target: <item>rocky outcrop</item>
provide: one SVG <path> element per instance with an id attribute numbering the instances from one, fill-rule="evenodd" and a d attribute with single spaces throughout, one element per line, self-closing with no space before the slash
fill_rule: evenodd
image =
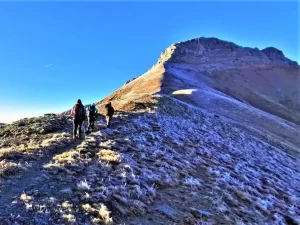
<path id="1" fill-rule="evenodd" d="M 206 38 L 202 37 L 178 43 L 172 45 L 163 52 L 158 60 L 158 64 L 171 63 L 182 63 L 206 65 L 211 65 L 216 67 L 217 65 L 231 68 L 235 68 L 252 65 L 254 66 L 263 65 L 298 66 L 297 62 L 292 61 L 286 58 L 280 50 L 272 47 L 264 49 L 261 51 L 257 48 L 242 47 L 231 42 L 225 41 L 215 38 Z"/>
<path id="2" fill-rule="evenodd" d="M 133 78 L 131 79 L 127 81 L 126 81 L 124 85 L 125 85 L 136 79 L 137 78 Z"/>
<path id="3" fill-rule="evenodd" d="M 288 59 L 284 56 L 283 52 L 273 47 L 269 47 L 264 49 L 263 48 L 262 52 L 265 53 L 272 62 L 272 63 L 279 64 L 289 65 L 298 66 L 298 63 L 294 61 Z"/>

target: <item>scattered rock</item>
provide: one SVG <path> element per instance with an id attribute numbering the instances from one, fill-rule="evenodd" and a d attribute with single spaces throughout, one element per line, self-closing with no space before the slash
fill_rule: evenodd
<path id="1" fill-rule="evenodd" d="M 178 212 L 176 209 L 174 209 L 168 205 L 164 204 L 160 204 L 156 206 L 155 209 L 156 210 L 161 213 L 170 217 L 174 216 L 179 213 Z"/>
<path id="2" fill-rule="evenodd" d="M 142 202 L 138 200 L 132 200 L 130 206 L 131 204 L 130 208 L 134 214 L 138 215 L 142 215 L 146 214 L 147 210 L 147 206 Z"/>
<path id="3" fill-rule="evenodd" d="M 70 189 L 72 188 L 67 188 L 60 191 L 60 192 L 64 194 L 71 194 L 74 192 Z"/>
<path id="4" fill-rule="evenodd" d="M 121 215 L 125 216 L 129 214 L 129 211 L 123 206 L 116 201 L 111 201 L 111 203 L 112 207 L 116 209 L 120 214 L 121 212 Z"/>
<path id="5" fill-rule="evenodd" d="M 116 170 L 123 169 L 127 172 L 131 172 L 132 170 L 129 164 L 125 163 L 122 163 L 116 166 Z"/>
<path id="6" fill-rule="evenodd" d="M 122 204 L 125 205 L 130 205 L 128 199 L 124 198 L 121 196 L 117 194 L 114 194 L 112 197 L 116 199 L 116 201 L 117 201 Z"/>
<path id="7" fill-rule="evenodd" d="M 287 224 L 288 225 L 299 225 L 299 224 L 295 219 L 288 215 L 283 215 L 284 218 Z"/>
<path id="8" fill-rule="evenodd" d="M 195 218 L 199 218 L 199 219 L 204 217 L 207 218 L 211 217 L 213 214 L 207 211 L 201 209 L 191 208 L 190 207 L 190 211 Z"/>

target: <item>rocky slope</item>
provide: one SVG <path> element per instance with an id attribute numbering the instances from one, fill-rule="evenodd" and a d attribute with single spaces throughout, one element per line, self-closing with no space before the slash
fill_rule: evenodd
<path id="1" fill-rule="evenodd" d="M 145 74 L 131 81 L 97 104 L 101 112 L 106 101 L 110 99 L 117 110 L 112 122 L 112 129 L 105 129 L 105 121 L 101 117 L 96 123 L 96 130 L 77 143 L 71 141 L 71 121 L 65 115 L 49 116 L 22 120 L 0 128 L 0 224 L 139 224 L 144 225 L 171 224 L 300 224 L 300 152 L 298 116 L 298 99 L 292 93 L 298 89 L 293 84 L 293 78 L 299 71 L 299 66 L 284 57 L 281 52 L 273 48 L 262 50 L 244 48 L 222 40 L 201 38 L 173 45 L 162 54 L 158 62 Z M 286 99 L 290 99 L 291 105 L 280 103 L 277 91 L 278 85 Z M 267 78 L 273 83 L 269 87 L 264 83 Z"/>
<path id="2" fill-rule="evenodd" d="M 299 123 L 300 100 L 300 91 L 298 87 L 299 81 L 299 67 L 297 63 L 285 58 L 281 51 L 271 47 L 261 50 L 238 46 L 233 43 L 213 38 L 199 38 L 185 42 L 172 45 L 162 53 L 157 63 L 145 74 L 130 82 L 107 98 L 106 99 L 116 100 L 116 105 L 120 100 L 129 101 L 134 98 L 160 91 L 165 94 L 172 95 L 175 91 L 191 89 L 213 91 L 218 91 L 230 96 L 241 101 L 280 117 L 285 117 L 294 122 Z M 124 106 L 124 102 L 120 105 Z"/>
<path id="3" fill-rule="evenodd" d="M 293 128 L 300 123 L 300 68 L 297 63 L 286 58 L 281 51 L 271 47 L 262 50 L 239 46 L 233 43 L 213 38 L 199 38 L 172 45 L 162 53 L 157 63 L 147 72 L 121 88 L 97 104 L 101 110 L 103 101 L 112 100 L 117 109 L 124 110 L 139 110 L 153 104 L 151 95 L 155 93 L 172 97 L 188 103 L 205 110 L 222 115 L 235 121 L 262 131 L 273 133 L 284 142 L 286 135 L 293 140 L 293 144 L 300 145 L 300 138 Z"/>

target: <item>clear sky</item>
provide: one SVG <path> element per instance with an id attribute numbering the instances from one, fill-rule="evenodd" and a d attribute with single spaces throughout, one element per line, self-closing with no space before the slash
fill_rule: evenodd
<path id="1" fill-rule="evenodd" d="M 173 43 L 197 37 L 215 37 L 233 42 L 243 46 L 263 48 L 273 46 L 283 51 L 286 56 L 293 60 L 300 62 L 299 53 L 299 3 L 295 2 L 210 2 L 110 2 L 92 2 L 88 3 L 80 2 L 52 2 L 44 3 L 0 2 L 0 122 L 10 122 L 19 118 L 41 115 L 50 112 L 60 112 L 72 107 L 77 99 L 81 98 L 84 104 L 95 102 L 101 99 L 121 86 L 129 79 L 140 75 L 148 70 L 157 60 L 161 52 Z"/>

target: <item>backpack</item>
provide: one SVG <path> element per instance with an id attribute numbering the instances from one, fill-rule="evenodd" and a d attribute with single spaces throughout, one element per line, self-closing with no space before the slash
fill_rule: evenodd
<path id="1" fill-rule="evenodd" d="M 108 116 L 112 116 L 114 113 L 114 109 L 110 104 L 106 104 L 105 107 L 105 114 Z"/>
<path id="2" fill-rule="evenodd" d="M 89 115 L 90 117 L 94 116 L 95 112 L 95 106 L 91 105 L 93 106 L 89 106 Z"/>
<path id="3" fill-rule="evenodd" d="M 84 105 L 78 104 L 77 103 L 74 107 L 73 114 L 76 119 L 80 119 L 84 120 L 85 118 L 85 110 L 83 106 Z"/>

